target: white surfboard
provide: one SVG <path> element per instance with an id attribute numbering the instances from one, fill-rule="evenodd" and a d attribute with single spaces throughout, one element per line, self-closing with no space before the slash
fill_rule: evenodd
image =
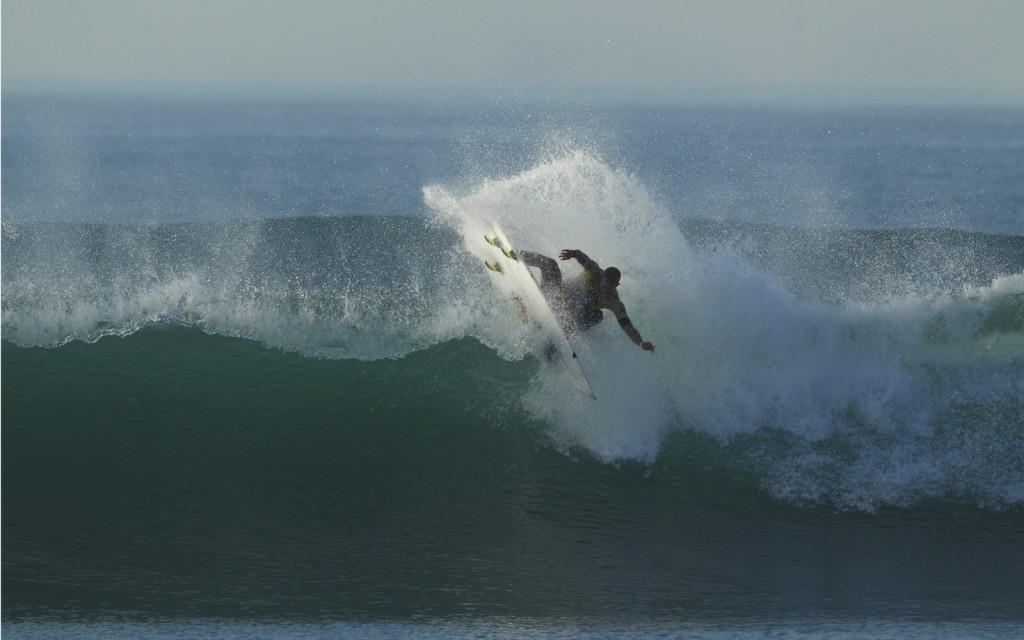
<path id="1" fill-rule="evenodd" d="M 541 332 L 548 346 L 544 355 L 550 360 L 560 362 L 566 369 L 575 386 L 583 393 L 597 399 L 592 387 L 586 376 L 576 353 L 528 267 L 518 259 L 518 255 L 506 235 L 497 224 L 489 223 L 490 230 L 479 238 L 482 254 L 486 256 L 485 264 L 496 287 L 510 300 L 516 313 L 523 322 L 532 324 L 536 331 Z"/>

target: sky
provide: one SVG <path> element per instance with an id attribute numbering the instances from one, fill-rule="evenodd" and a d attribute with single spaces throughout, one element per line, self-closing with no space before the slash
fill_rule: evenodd
<path id="1" fill-rule="evenodd" d="M 1024 105 L 1024 0 L 778 0 L 650 1 L 610 2 L 575 0 L 458 1 L 332 0 L 2 0 L 2 79 L 4 92 L 70 92 L 240 97 L 456 99 L 756 103 Z"/>

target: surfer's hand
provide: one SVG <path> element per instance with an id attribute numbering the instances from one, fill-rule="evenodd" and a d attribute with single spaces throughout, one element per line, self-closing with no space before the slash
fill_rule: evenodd
<path id="1" fill-rule="evenodd" d="M 560 251 L 559 258 L 564 261 L 571 259 L 575 256 L 576 250 L 564 249 Z"/>
<path id="2" fill-rule="evenodd" d="M 654 351 L 654 345 L 650 342 L 649 341 L 645 341 L 640 345 L 642 349 L 652 352 Z"/>

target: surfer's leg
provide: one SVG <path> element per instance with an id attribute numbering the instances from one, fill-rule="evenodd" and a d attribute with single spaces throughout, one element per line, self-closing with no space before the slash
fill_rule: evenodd
<path id="1" fill-rule="evenodd" d="M 542 277 L 540 286 L 545 289 L 561 288 L 562 284 L 562 275 L 556 261 L 549 257 L 529 251 L 519 251 L 519 257 L 524 263 L 539 269 Z"/>

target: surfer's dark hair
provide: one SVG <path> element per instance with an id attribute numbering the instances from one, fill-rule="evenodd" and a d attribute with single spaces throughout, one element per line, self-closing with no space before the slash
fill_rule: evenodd
<path id="1" fill-rule="evenodd" d="M 619 284 L 621 277 L 621 273 L 619 269 L 615 267 L 609 267 L 604 270 L 604 274 L 610 284 L 614 286 Z"/>

